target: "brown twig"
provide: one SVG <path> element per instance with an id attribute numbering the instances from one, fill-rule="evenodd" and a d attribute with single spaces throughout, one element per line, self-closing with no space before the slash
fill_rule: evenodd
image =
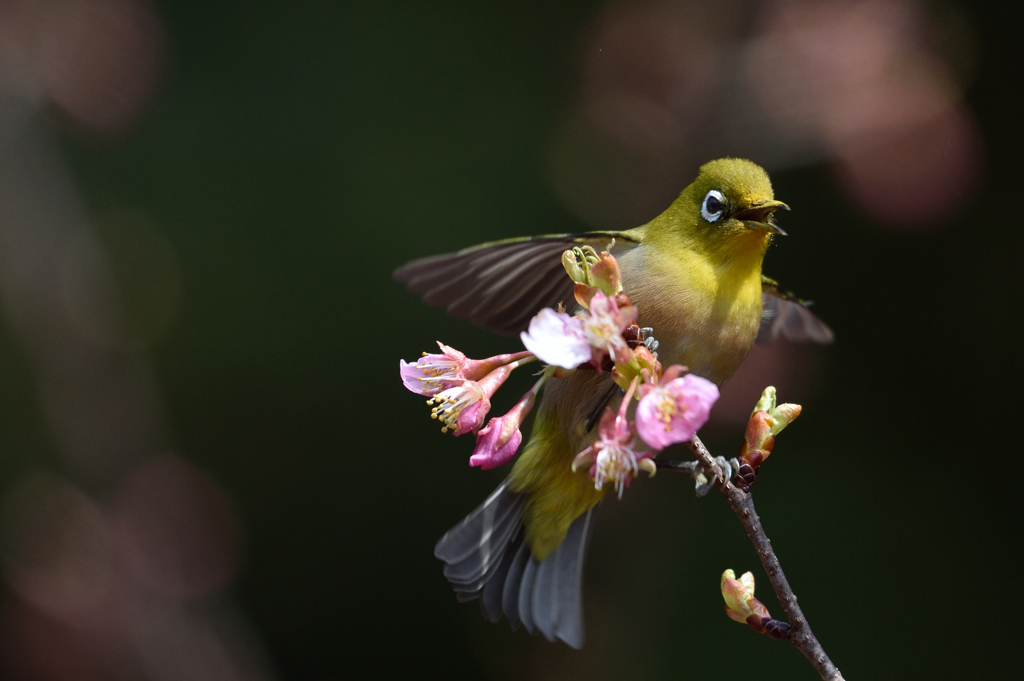
<path id="1" fill-rule="evenodd" d="M 777 596 L 789 620 L 791 631 L 790 642 L 804 654 L 825 681 L 844 681 L 843 676 L 831 661 L 812 631 L 798 604 L 797 599 L 786 578 L 776 555 L 756 513 L 751 494 L 742 490 L 724 477 L 722 469 L 696 435 L 687 445 L 706 470 L 715 476 L 716 484 L 739 519 L 755 548 Z"/>

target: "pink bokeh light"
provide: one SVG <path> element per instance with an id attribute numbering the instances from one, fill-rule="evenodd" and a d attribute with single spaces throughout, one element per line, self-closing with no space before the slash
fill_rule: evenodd
<path id="1" fill-rule="evenodd" d="M 703 162 L 715 157 L 736 156 L 753 159 L 770 171 L 801 165 L 826 164 L 834 168 L 843 191 L 868 215 L 883 225 L 919 229 L 940 224 L 969 199 L 983 170 L 983 150 L 974 115 L 962 102 L 962 89 L 948 60 L 934 48 L 937 24 L 923 4 L 914 0 L 841 0 L 825 3 L 808 0 L 767 0 L 745 17 L 739 6 L 727 3 L 714 11 L 714 31 L 708 31 L 707 6 L 688 1 L 608 4 L 584 36 L 579 92 L 552 144 L 551 177 L 556 192 L 568 210 L 595 227 L 629 227 L 652 218 L 673 199 Z"/>
<path id="2" fill-rule="evenodd" d="M 233 507 L 222 491 L 209 477 L 173 456 L 159 456 L 143 463 L 128 475 L 112 507 L 112 527 L 117 554 L 127 571 L 142 586 L 167 598 L 191 600 L 209 597 L 227 584 L 233 576 L 241 548 L 241 535 Z"/>
<path id="3" fill-rule="evenodd" d="M 0 5 L 0 57 L 20 89 L 35 96 L 41 95 L 79 125 L 94 132 L 108 133 L 120 131 L 136 120 L 154 91 L 164 51 L 164 36 L 153 6 L 144 0 L 1 0 Z"/>

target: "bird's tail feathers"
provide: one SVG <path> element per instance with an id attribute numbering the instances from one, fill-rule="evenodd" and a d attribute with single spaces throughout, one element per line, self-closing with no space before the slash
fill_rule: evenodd
<path id="1" fill-rule="evenodd" d="M 523 538 L 522 525 L 527 496 L 510 491 L 506 480 L 479 507 L 442 537 L 435 547 L 435 556 L 445 563 L 444 573 L 451 583 L 460 602 L 480 598 L 484 617 L 495 623 L 504 614 L 514 630 L 521 624 L 531 633 L 538 631 L 549 640 L 559 639 L 577 649 L 582 647 L 584 637 L 581 600 L 583 560 L 591 529 L 593 508 L 586 512 L 573 523 L 561 545 L 542 562 L 534 558 Z"/>

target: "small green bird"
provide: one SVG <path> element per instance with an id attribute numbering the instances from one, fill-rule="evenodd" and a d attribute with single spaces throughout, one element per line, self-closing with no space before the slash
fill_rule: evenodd
<path id="1" fill-rule="evenodd" d="M 573 301 L 572 284 L 562 268 L 561 253 L 574 245 L 588 244 L 600 251 L 610 247 L 621 268 L 624 289 L 639 311 L 639 326 L 653 328 L 662 365 L 680 364 L 721 386 L 734 373 L 756 340 L 769 341 L 781 336 L 797 341 L 832 342 L 832 333 L 801 301 L 761 274 L 762 259 L 773 236 L 786 234 L 774 222 L 774 212 L 789 207 L 775 199 L 767 172 L 750 161 L 728 158 L 709 162 L 667 210 L 650 222 L 634 229 L 512 239 L 409 262 L 393 274 L 429 304 L 446 306 L 450 313 L 502 334 L 515 334 L 523 330 L 539 309 Z M 571 460 L 594 440 L 593 417 L 615 391 L 608 373 L 576 372 L 565 380 L 552 381 L 547 385 L 529 440 L 518 457 L 509 476 L 485 502 L 439 541 L 434 554 L 446 563 L 444 572 L 462 601 L 480 598 L 484 615 L 494 623 L 504 614 L 514 629 L 519 625 L 579 649 L 583 642 L 581 591 L 583 557 L 592 524 L 592 511 L 603 495 L 584 472 L 573 473 Z"/>

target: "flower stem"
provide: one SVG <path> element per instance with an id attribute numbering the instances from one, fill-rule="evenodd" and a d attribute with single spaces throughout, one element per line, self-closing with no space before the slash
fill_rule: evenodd
<path id="1" fill-rule="evenodd" d="M 557 367 L 548 364 L 539 374 L 539 378 L 531 389 L 526 393 L 536 396 L 548 380 L 555 375 Z M 527 363 L 536 360 L 536 356 L 523 362 L 521 363 Z"/>
<path id="2" fill-rule="evenodd" d="M 628 389 L 625 393 L 620 404 L 618 416 L 623 419 L 625 419 L 630 402 L 635 392 L 639 382 L 639 375 L 632 380 Z"/>
<path id="3" fill-rule="evenodd" d="M 786 613 L 791 627 L 789 641 L 805 655 L 824 681 L 845 681 L 837 667 L 833 664 L 812 632 L 797 602 L 797 598 L 784 575 L 781 565 L 755 511 L 752 494 L 737 487 L 729 480 L 725 479 L 721 468 L 696 435 L 687 445 L 706 470 L 716 477 L 716 484 L 739 519 L 756 550 L 763 566 L 768 575 L 778 599 Z"/>
<path id="4" fill-rule="evenodd" d="M 528 350 L 524 350 L 519 352 L 496 356 L 506 360 L 506 363 L 511 363 L 517 366 L 538 360 L 537 358 L 533 353 Z"/>

